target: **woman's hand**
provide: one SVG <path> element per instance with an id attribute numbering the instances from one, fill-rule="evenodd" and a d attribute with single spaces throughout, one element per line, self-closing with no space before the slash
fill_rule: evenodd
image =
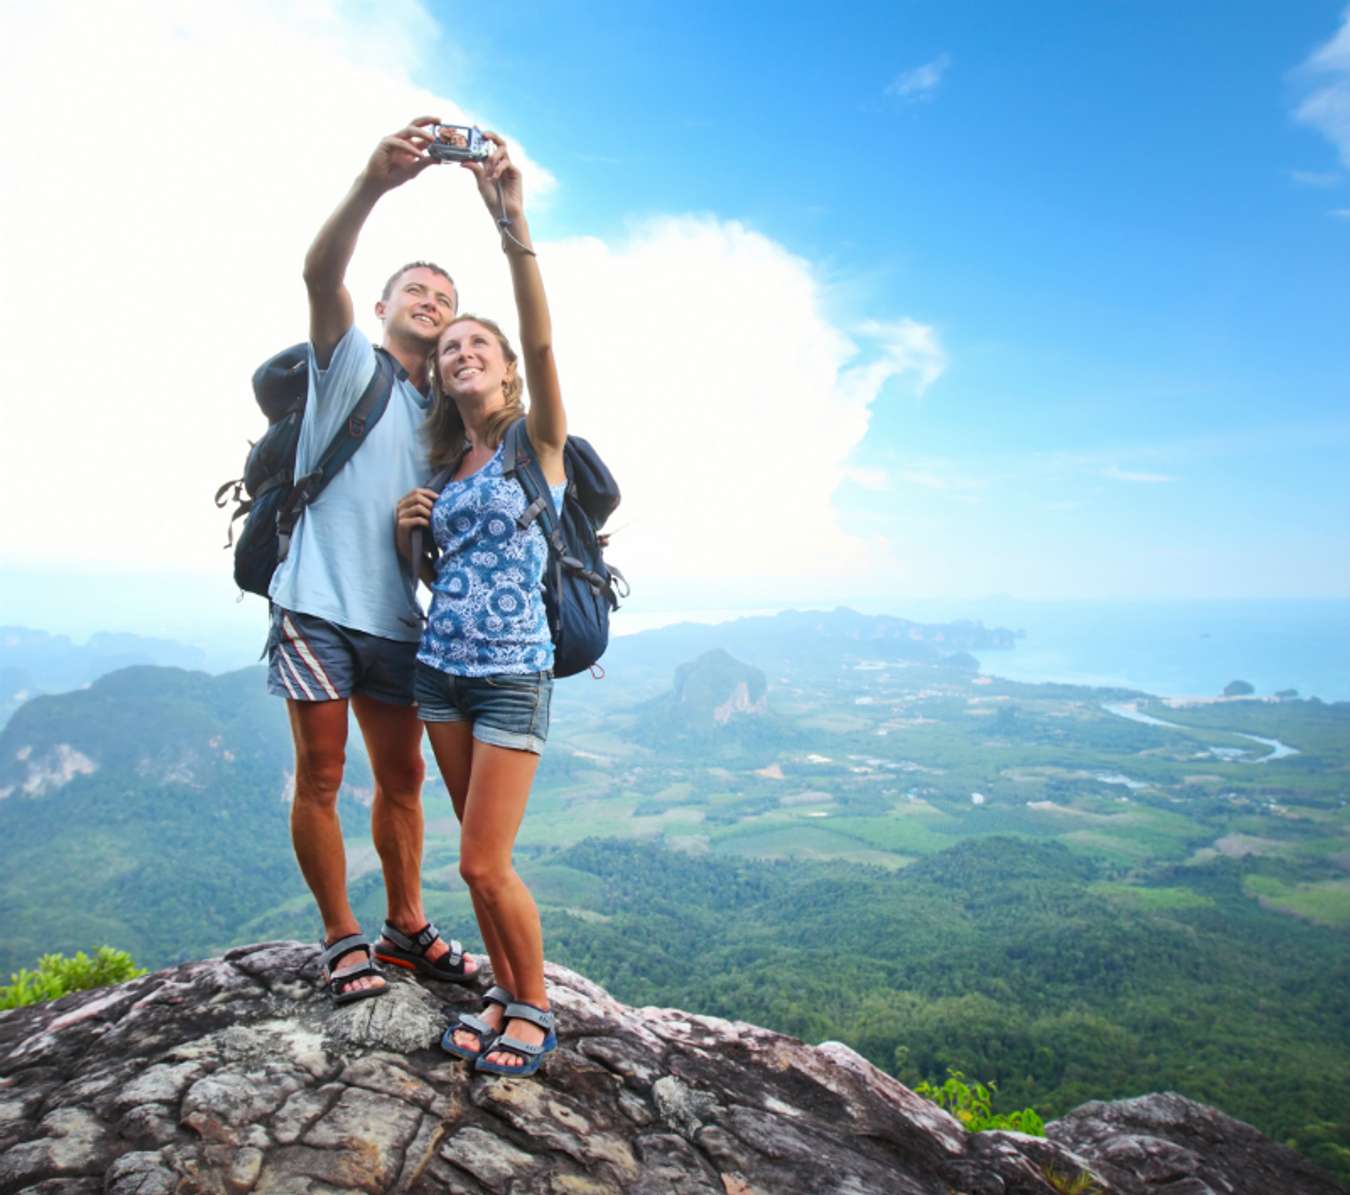
<path id="1" fill-rule="evenodd" d="M 396 526 L 395 533 L 397 550 L 404 559 L 415 564 L 411 559 L 412 550 L 411 541 L 413 529 L 429 527 L 432 508 L 438 496 L 435 491 L 418 487 L 400 499 L 396 507 Z"/>
<path id="2" fill-rule="evenodd" d="M 494 145 L 493 153 L 483 162 L 465 161 L 462 165 L 474 174 L 480 194 L 495 220 L 503 216 L 514 223 L 524 215 L 522 175 L 518 167 L 512 162 L 504 139 L 495 132 L 484 130 L 483 137 Z M 498 182 L 501 186 L 503 211 L 499 210 L 497 190 Z"/>

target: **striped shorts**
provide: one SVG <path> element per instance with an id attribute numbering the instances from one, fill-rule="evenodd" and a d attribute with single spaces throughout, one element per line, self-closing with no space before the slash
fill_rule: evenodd
<path id="1" fill-rule="evenodd" d="M 393 705 L 415 706 L 414 686 L 417 641 L 398 641 L 341 626 L 315 616 L 274 607 L 267 647 L 268 665 L 268 689 L 272 694 L 299 701 L 323 701 L 345 699 L 359 692 Z"/>

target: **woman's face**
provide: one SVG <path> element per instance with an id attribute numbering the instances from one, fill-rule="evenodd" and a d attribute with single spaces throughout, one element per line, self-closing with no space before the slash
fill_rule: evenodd
<path id="1" fill-rule="evenodd" d="M 468 399 L 487 403 L 490 407 L 504 401 L 503 385 L 515 365 L 507 362 L 500 341 L 491 330 L 471 319 L 452 323 L 442 334 L 438 346 L 438 367 L 443 391 L 457 401 Z"/>

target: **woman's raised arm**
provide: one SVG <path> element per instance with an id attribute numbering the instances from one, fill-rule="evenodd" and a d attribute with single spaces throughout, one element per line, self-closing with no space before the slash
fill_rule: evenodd
<path id="1" fill-rule="evenodd" d="M 547 481 L 555 484 L 565 478 L 562 453 L 568 430 L 553 351 L 551 319 L 541 275 L 524 210 L 522 178 L 519 168 L 511 161 L 504 140 L 497 134 L 486 130 L 483 136 L 494 144 L 494 152 L 484 163 L 466 162 L 462 164 L 475 175 L 479 192 L 502 232 L 502 247 L 509 261 L 518 316 L 522 358 L 530 402 L 526 427 Z"/>

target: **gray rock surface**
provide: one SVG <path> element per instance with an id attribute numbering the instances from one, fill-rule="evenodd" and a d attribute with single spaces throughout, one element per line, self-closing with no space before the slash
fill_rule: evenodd
<path id="1" fill-rule="evenodd" d="M 477 1008 L 476 991 L 393 974 L 388 995 L 334 1010 L 319 988 L 314 947 L 270 942 L 58 1002 L 0 1014 L 0 1194 L 71 1195 L 336 1195 L 390 1192 L 489 1195 L 1054 1195 L 1048 1175 L 1092 1177 L 1102 1195 L 1334 1195 L 1338 1188 L 1250 1127 L 1171 1095 L 1083 1107 L 1055 1124 L 1045 1140 L 1012 1133 L 966 1134 L 958 1122 L 836 1042 L 816 1047 L 750 1025 L 666 1009 L 626 1007 L 578 974 L 550 965 L 548 975 L 563 1045 L 530 1080 L 481 1076 L 436 1048 L 449 1005 Z"/>
<path id="2" fill-rule="evenodd" d="M 1336 1195 L 1342 1188 L 1291 1150 L 1273 1142 L 1251 1126 L 1174 1093 L 1162 1093 L 1108 1103 L 1091 1101 L 1046 1127 L 1049 1139 L 1072 1146 L 1123 1195 L 1257 1195 Z"/>

